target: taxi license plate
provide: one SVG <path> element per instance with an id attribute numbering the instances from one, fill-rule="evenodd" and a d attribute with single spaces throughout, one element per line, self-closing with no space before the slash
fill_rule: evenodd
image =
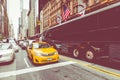
<path id="1" fill-rule="evenodd" d="M 46 59 L 49 61 L 53 59 L 51 58 Z"/>

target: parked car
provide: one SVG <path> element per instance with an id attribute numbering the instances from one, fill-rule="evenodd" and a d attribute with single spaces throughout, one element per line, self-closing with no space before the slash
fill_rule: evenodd
<path id="1" fill-rule="evenodd" d="M 14 52 L 15 51 L 11 48 L 11 44 L 7 43 L 3 43 L 5 44 L 0 45 L 0 63 L 9 62 L 13 62 L 15 57 Z"/>
<path id="2" fill-rule="evenodd" d="M 17 44 L 15 43 L 11 43 L 12 45 L 12 49 L 13 47 L 14 52 L 19 52 L 19 48 Z"/>
<path id="3" fill-rule="evenodd" d="M 27 47 L 27 52 L 28 56 L 32 61 L 34 64 L 42 64 L 55 62 L 59 61 L 59 55 L 57 50 L 47 43 L 45 42 L 33 42 L 32 44 Z"/>
<path id="4" fill-rule="evenodd" d="M 9 40 L 7 39 L 3 39 L 2 42 L 4 43 L 8 43 Z"/>

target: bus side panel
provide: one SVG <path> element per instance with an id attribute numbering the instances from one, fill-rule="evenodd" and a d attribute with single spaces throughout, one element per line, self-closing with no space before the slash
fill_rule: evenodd
<path id="1" fill-rule="evenodd" d="M 101 12 L 100 14 L 99 12 L 99 27 L 105 29 L 109 29 L 120 28 L 120 6 L 113 8 L 109 10 Z"/>
<path id="2" fill-rule="evenodd" d="M 119 62 L 120 62 L 120 43 L 115 43 L 117 44 L 111 44 L 109 47 L 109 55 L 110 61 Z"/>

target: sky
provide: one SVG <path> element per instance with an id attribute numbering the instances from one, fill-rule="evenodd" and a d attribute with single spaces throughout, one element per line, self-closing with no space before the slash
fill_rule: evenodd
<path id="1" fill-rule="evenodd" d="M 13 24 L 14 29 L 13 27 L 14 30 L 15 38 L 19 37 L 17 36 L 18 30 L 18 19 L 20 16 L 20 4 L 19 6 L 20 1 L 19 3 L 20 0 L 7 0 L 7 5 L 8 11 L 8 15 L 10 23 L 11 24 Z"/>
<path id="2" fill-rule="evenodd" d="M 20 16 L 20 12 L 21 14 L 20 9 L 20 1 L 22 0 L 7 0 L 7 1 L 8 15 L 10 23 L 13 24 L 15 36 L 16 39 L 18 37 L 17 32 L 18 34 L 18 30 L 19 24 L 18 26 L 19 22 L 18 24 L 19 21 L 18 20 Z M 28 1 L 30 0 L 23 0 L 24 2 L 23 6 L 24 4 L 23 8 L 28 9 L 29 5 L 28 7 L 29 2 Z"/>

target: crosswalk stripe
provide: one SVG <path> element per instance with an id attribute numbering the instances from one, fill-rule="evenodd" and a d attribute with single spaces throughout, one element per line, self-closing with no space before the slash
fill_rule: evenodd
<path id="1" fill-rule="evenodd" d="M 11 77 L 9 76 L 14 76 L 27 73 L 38 71 L 44 70 L 48 69 L 53 68 L 64 66 L 76 63 L 77 62 L 69 61 L 65 61 L 67 62 L 62 62 L 54 64 L 52 64 L 44 66 L 35 67 L 23 69 L 14 71 L 4 72 L 0 73 L 0 78 Z"/>

